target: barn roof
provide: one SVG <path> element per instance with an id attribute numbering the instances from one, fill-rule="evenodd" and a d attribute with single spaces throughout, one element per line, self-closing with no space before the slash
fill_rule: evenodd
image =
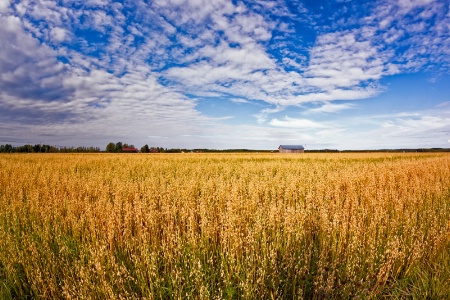
<path id="1" fill-rule="evenodd" d="M 280 144 L 279 149 L 296 150 L 304 150 L 304 147 L 301 145 L 281 145 Z"/>

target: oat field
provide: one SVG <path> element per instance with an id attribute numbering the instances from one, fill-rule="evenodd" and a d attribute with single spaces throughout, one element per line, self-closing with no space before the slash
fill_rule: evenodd
<path id="1" fill-rule="evenodd" d="M 340 299 L 425 298 L 450 299 L 450 154 L 396 154 L 381 153 L 341 154 L 274 154 L 9 154 L 0 156 L 0 299 Z"/>

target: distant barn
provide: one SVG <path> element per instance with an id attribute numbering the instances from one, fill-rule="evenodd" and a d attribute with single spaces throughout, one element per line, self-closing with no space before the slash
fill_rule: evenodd
<path id="1" fill-rule="evenodd" d="M 304 147 L 301 145 L 280 145 L 278 148 L 279 152 L 282 153 L 304 153 Z"/>
<path id="2" fill-rule="evenodd" d="M 132 148 L 131 147 L 127 148 L 122 148 L 122 152 L 129 153 L 137 153 L 140 151 L 136 148 Z"/>

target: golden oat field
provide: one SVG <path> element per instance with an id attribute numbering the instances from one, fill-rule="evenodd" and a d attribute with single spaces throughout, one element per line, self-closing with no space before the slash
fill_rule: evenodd
<path id="1" fill-rule="evenodd" d="M 386 299 L 450 299 L 450 154 L 441 153 L 267 154 L 0 154 L 0 299 Z"/>

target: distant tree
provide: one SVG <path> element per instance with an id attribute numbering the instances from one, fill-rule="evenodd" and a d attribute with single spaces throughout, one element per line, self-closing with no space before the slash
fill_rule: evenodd
<path id="1" fill-rule="evenodd" d="M 110 142 L 106 147 L 106 152 L 114 152 L 115 150 L 116 145 L 112 142 Z"/>
<path id="2" fill-rule="evenodd" d="M 14 152 L 14 149 L 11 144 L 5 144 L 2 149 L 2 152 L 11 153 L 9 152 Z"/>
<path id="3" fill-rule="evenodd" d="M 28 145 L 24 145 L 17 148 L 18 150 L 18 152 L 22 152 L 29 153 L 33 152 L 33 146 L 26 144 Z"/>
<path id="4" fill-rule="evenodd" d="M 44 144 L 44 145 L 41 146 L 40 151 L 40 152 L 45 153 L 54 153 L 58 152 L 58 148 L 54 146 Z"/>
<path id="5" fill-rule="evenodd" d="M 126 143 L 124 143 L 122 147 L 123 148 L 129 148 L 130 146 Z"/>
<path id="6" fill-rule="evenodd" d="M 150 151 L 150 149 L 148 145 L 146 144 L 142 147 L 141 148 L 141 152 L 144 153 L 149 153 Z"/>
<path id="7" fill-rule="evenodd" d="M 123 146 L 122 142 L 117 142 L 115 145 L 115 151 L 118 152 L 122 152 Z"/>

